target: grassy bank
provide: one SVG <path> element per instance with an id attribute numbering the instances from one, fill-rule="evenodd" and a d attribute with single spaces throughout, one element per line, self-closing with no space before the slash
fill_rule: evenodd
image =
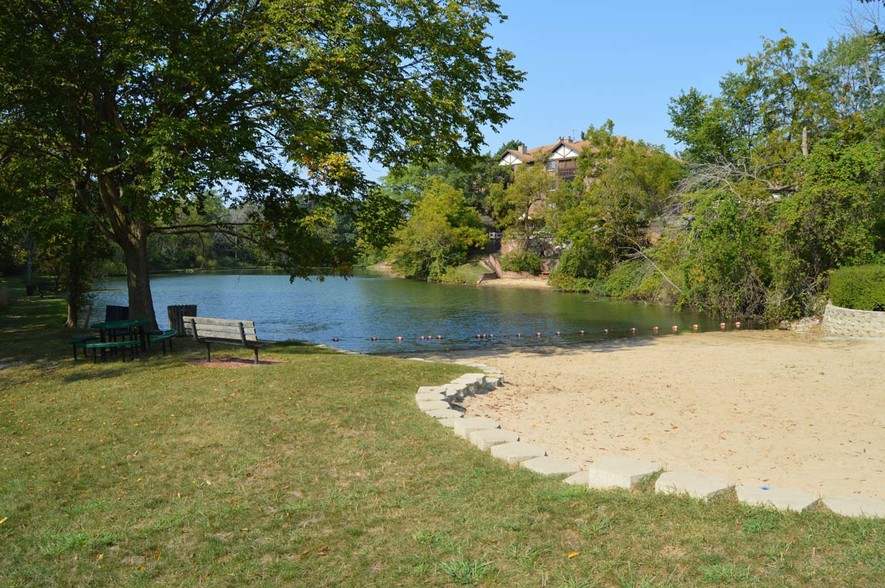
<path id="1" fill-rule="evenodd" d="M 239 369 L 211 369 L 187 363 L 201 352 L 180 344 L 172 356 L 152 356 L 134 363 L 72 364 L 61 323 L 61 301 L 16 299 L 0 313 L 0 440 L 0 584 L 11 586 L 92 585 L 481 586 L 873 586 L 885 584 L 885 522 L 842 518 L 826 512 L 789 514 L 740 506 L 730 498 L 707 503 L 640 492 L 597 492 L 567 486 L 506 465 L 478 451 L 417 411 L 412 397 L 418 385 L 446 382 L 463 372 L 463 368 L 388 358 L 343 355 L 312 347 L 279 344 L 261 355 L 282 363 Z"/>

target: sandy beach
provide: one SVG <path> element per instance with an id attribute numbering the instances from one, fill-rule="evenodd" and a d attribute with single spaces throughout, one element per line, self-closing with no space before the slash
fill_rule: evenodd
<path id="1" fill-rule="evenodd" d="M 724 477 L 737 484 L 760 484 L 799 489 L 818 496 L 861 496 L 885 500 L 885 341 L 825 341 L 814 335 L 785 332 L 739 332 L 671 335 L 621 340 L 584 348 L 507 351 L 468 356 L 470 360 L 502 370 L 508 385 L 490 394 L 465 401 L 470 416 L 489 416 L 501 422 L 503 428 L 519 432 L 523 441 L 544 446 L 549 454 L 588 464 L 599 456 L 613 454 L 653 461 L 670 470 L 702 471 Z"/>

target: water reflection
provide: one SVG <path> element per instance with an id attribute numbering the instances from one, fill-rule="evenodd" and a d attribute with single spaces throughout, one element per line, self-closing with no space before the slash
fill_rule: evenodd
<path id="1" fill-rule="evenodd" d="M 364 353 L 386 353 L 535 345 L 569 345 L 585 341 L 632 336 L 651 335 L 653 326 L 659 326 L 661 335 L 669 333 L 674 325 L 684 332 L 697 323 L 703 331 L 716 328 L 716 322 L 696 313 L 676 312 L 669 307 L 630 302 L 601 300 L 587 295 L 552 292 L 546 290 L 443 285 L 371 276 L 290 282 L 284 275 L 210 275 L 159 276 L 152 279 L 152 290 L 159 323 L 165 324 L 167 305 L 196 304 L 201 316 L 255 320 L 262 339 L 298 339 Z M 127 304 L 125 282 L 121 279 L 99 283 L 95 304 L 100 309 L 106 304 Z"/>

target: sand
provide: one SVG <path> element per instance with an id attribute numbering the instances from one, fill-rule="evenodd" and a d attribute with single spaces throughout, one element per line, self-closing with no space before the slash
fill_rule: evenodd
<path id="1" fill-rule="evenodd" d="M 543 446 L 550 454 L 587 465 L 601 455 L 621 455 L 656 462 L 669 471 L 699 471 L 722 476 L 737 484 L 761 484 L 802 490 L 817 496 L 885 498 L 885 341 L 824 341 L 817 336 L 782 332 L 734 332 L 672 335 L 631 339 L 580 348 L 508 351 L 470 356 L 470 360 L 502 370 L 508 385 L 487 395 L 465 401 L 470 416 L 488 416 L 501 422 L 503 428 L 520 433 L 522 440 Z"/>
<path id="2" fill-rule="evenodd" d="M 546 277 L 522 277 L 520 278 L 496 278 L 484 280 L 478 284 L 481 287 L 508 288 L 527 288 L 552 290 L 552 286 L 550 286 Z"/>

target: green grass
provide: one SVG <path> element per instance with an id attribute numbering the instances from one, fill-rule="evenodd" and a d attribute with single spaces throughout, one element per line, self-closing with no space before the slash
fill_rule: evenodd
<path id="1" fill-rule="evenodd" d="M 885 584 L 885 523 L 818 512 L 791 514 L 745 507 L 728 497 L 707 503 L 643 492 L 600 492 L 568 486 L 504 464 L 464 442 L 416 410 L 412 396 L 419 385 L 444 383 L 461 374 L 464 368 L 390 358 L 345 355 L 299 345 L 276 345 L 261 355 L 284 363 L 239 369 L 211 369 L 188 364 L 201 350 L 176 343 L 176 353 L 132 362 L 72 363 L 61 324 L 62 303 L 56 299 L 16 299 L 0 313 L 0 363 L 20 362 L 0 372 L 0 586 L 503 586 L 599 587 L 628 586 L 878 586 Z"/>

